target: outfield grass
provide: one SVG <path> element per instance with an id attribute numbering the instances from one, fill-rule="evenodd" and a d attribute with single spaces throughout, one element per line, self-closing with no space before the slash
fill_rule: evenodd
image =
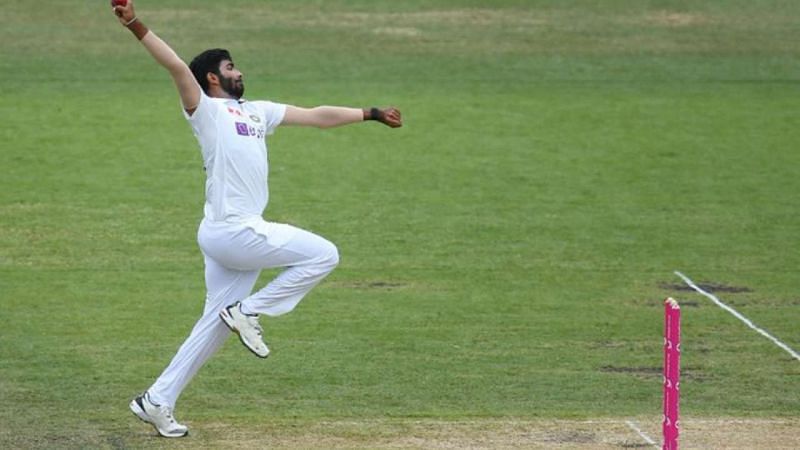
<path id="1" fill-rule="evenodd" d="M 684 302 L 683 413 L 700 417 L 799 417 L 800 363 L 697 294 L 679 290 L 678 269 L 696 281 L 749 289 L 718 296 L 793 347 L 800 350 L 798 281 L 800 220 L 800 134 L 796 105 L 800 65 L 800 4 L 776 0 L 638 1 L 354 1 L 139 1 L 138 14 L 186 59 L 208 47 L 228 46 L 247 80 L 247 96 L 296 104 L 397 105 L 407 122 L 400 131 L 369 124 L 334 130 L 281 129 L 270 141 L 270 220 L 289 222 L 324 235 L 339 246 L 342 265 L 289 316 L 263 321 L 274 355 L 266 362 L 251 357 L 234 338 L 210 361 L 180 399 L 177 416 L 195 427 L 289 426 L 328 420 L 578 419 L 657 415 L 660 407 L 661 300 L 669 294 Z M 169 78 L 110 14 L 105 2 L 4 0 L 0 7 L 0 67 L 6 75 L 0 105 L 3 175 L 0 184 L 0 431 L 0 447 L 147 446 L 126 403 L 162 371 L 200 313 L 203 300 L 202 260 L 194 239 L 202 208 L 203 164 Z"/>

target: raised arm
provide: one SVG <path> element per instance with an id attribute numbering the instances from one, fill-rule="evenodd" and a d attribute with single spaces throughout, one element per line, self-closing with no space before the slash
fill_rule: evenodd
<path id="1" fill-rule="evenodd" d="M 136 15 L 133 4 L 135 0 L 112 0 L 113 12 L 118 18 L 121 24 L 130 30 L 148 51 L 155 60 L 169 72 L 177 88 L 184 109 L 191 115 L 199 104 L 201 96 L 201 89 L 188 66 L 170 47 L 146 26 Z"/>
<path id="2" fill-rule="evenodd" d="M 334 106 L 320 106 L 313 108 L 304 108 L 288 105 L 281 125 L 288 125 L 311 126 L 322 128 L 328 128 L 370 120 L 375 120 L 385 124 L 390 127 L 395 128 L 402 126 L 402 119 L 400 111 L 392 107 L 384 109 L 374 108 L 362 109 Z"/>

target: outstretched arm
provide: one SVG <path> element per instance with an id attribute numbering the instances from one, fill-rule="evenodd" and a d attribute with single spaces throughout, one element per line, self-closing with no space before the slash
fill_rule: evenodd
<path id="1" fill-rule="evenodd" d="M 159 64 L 168 70 L 176 86 L 184 108 L 191 115 L 200 103 L 201 89 L 188 66 L 166 43 L 144 25 L 142 21 L 136 16 L 133 4 L 135 0 L 129 0 L 123 5 L 123 1 L 117 0 L 112 2 L 114 14 L 118 17 L 120 23 L 131 31 Z"/>
<path id="2" fill-rule="evenodd" d="M 376 120 L 393 128 L 402 127 L 402 119 L 400 111 L 392 107 L 384 109 L 374 108 L 362 109 L 333 106 L 320 106 L 309 109 L 288 105 L 281 125 L 288 125 L 311 126 L 322 128 L 328 128 L 370 120 Z"/>

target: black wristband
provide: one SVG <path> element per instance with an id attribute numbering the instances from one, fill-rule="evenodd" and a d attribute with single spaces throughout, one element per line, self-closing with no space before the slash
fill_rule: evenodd
<path id="1" fill-rule="evenodd" d="M 370 110 L 370 120 L 381 120 L 383 116 L 383 115 L 380 109 L 376 107 L 372 107 Z"/>

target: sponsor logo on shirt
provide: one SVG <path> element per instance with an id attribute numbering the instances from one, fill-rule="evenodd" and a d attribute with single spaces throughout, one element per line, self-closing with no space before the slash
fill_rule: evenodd
<path id="1" fill-rule="evenodd" d="M 243 136 L 253 136 L 259 139 L 263 139 L 266 133 L 266 129 L 263 127 L 259 127 L 257 128 L 242 122 L 235 122 L 236 130 L 237 134 Z"/>

